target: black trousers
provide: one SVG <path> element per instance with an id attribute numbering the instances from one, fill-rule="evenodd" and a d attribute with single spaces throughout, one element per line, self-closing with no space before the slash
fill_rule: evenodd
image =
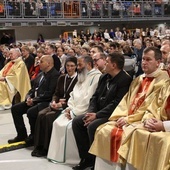
<path id="1" fill-rule="evenodd" d="M 77 145 L 79 153 L 80 158 L 83 159 L 95 159 L 95 156 L 94 156 L 89 153 L 88 152 L 92 143 L 93 142 L 96 129 L 102 124 L 107 122 L 108 120 L 108 118 L 102 118 L 96 119 L 92 122 L 86 127 L 85 125 L 84 127 L 84 123 L 82 119 L 85 116 L 83 115 L 79 115 L 73 119 L 72 126 L 73 131 Z"/>
<path id="2" fill-rule="evenodd" d="M 39 111 L 45 108 L 49 105 L 49 102 L 45 102 L 39 103 L 35 105 L 31 106 L 26 106 L 28 105 L 24 102 L 22 102 L 17 104 L 16 104 L 12 106 L 11 111 L 14 123 L 17 133 L 17 135 L 21 137 L 25 137 L 27 136 L 27 132 L 24 121 L 23 117 L 24 113 L 25 115 L 26 113 L 29 120 L 30 128 L 31 132 L 29 132 L 33 135 L 34 133 L 35 125 L 37 117 Z"/>

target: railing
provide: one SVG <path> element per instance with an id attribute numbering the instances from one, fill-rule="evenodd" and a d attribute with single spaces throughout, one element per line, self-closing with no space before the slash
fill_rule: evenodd
<path id="1" fill-rule="evenodd" d="M 137 18 L 142 18 L 169 17 L 170 15 L 170 3 L 163 3 L 159 4 L 159 3 L 148 1 L 138 1 L 134 2 L 126 1 L 117 2 L 105 0 L 101 1 L 88 1 L 86 4 L 86 1 L 79 1 L 69 0 L 57 1 L 54 3 L 48 3 L 42 2 L 37 0 L 37 2 L 31 1 L 33 2 L 24 2 L 6 1 L 0 4 L 0 18 L 4 18 L 8 19 L 13 18 L 19 18 L 17 19 L 24 18 L 59 18 L 63 19 L 72 18 L 86 19 L 97 18 L 111 19 L 118 18 L 128 19 Z"/>

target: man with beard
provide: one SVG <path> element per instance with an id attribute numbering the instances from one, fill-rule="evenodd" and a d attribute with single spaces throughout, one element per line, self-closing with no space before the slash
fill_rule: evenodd
<path id="1" fill-rule="evenodd" d="M 75 86 L 73 90 L 70 94 L 70 97 L 67 103 L 68 107 L 64 110 L 62 111 L 60 116 L 55 120 L 55 119 L 51 114 L 47 114 L 42 121 L 44 121 L 43 122 L 45 126 L 41 128 L 45 128 L 44 133 L 46 129 L 50 130 L 47 132 L 50 133 L 51 122 L 55 121 L 53 124 L 53 129 L 51 142 L 50 146 L 49 157 L 50 158 L 54 160 L 61 160 L 63 159 L 64 151 L 65 150 L 61 149 L 59 155 L 58 152 L 58 143 L 60 148 L 64 148 L 66 142 L 62 142 L 68 137 L 66 136 L 65 135 L 65 131 L 70 131 L 66 133 L 69 135 L 69 146 L 70 148 L 70 145 L 74 152 L 78 150 L 76 148 L 74 149 L 75 144 L 73 134 L 72 136 L 71 123 L 73 118 L 77 115 L 78 115 L 82 114 L 86 112 L 88 107 L 89 101 L 95 90 L 96 89 L 101 72 L 97 69 L 93 69 L 93 61 L 91 57 L 89 56 L 85 56 L 78 58 L 78 67 L 77 65 L 78 73 L 78 81 Z M 45 140 L 49 140 L 50 142 L 50 138 L 51 134 L 49 134 L 49 139 L 45 138 L 44 139 L 44 141 L 40 141 L 41 145 L 42 146 L 35 146 L 34 152 L 33 150 L 32 155 L 33 156 L 38 156 L 36 157 L 46 156 L 47 154 L 48 148 L 48 144 L 44 142 Z M 56 152 L 59 157 L 60 155 L 60 158 L 56 158 L 54 154 L 55 154 Z M 77 151 L 75 154 L 78 155 Z M 75 158 L 79 159 L 78 156 Z M 41 147 L 41 152 L 39 149 Z M 43 135 L 46 136 L 46 134 Z"/>

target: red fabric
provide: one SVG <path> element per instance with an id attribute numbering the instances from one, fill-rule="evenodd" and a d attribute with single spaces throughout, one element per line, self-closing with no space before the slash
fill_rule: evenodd
<path id="1" fill-rule="evenodd" d="M 118 154 L 117 152 L 120 146 L 122 137 L 123 130 L 120 128 L 115 127 L 112 131 L 111 134 L 111 161 L 113 162 L 117 162 L 118 160 L 119 155 Z"/>
<path id="2" fill-rule="evenodd" d="M 3 70 L 2 76 L 5 77 L 6 77 L 7 74 L 12 67 L 14 63 L 15 62 L 11 62 L 7 64 L 9 65 L 6 67 L 7 68 Z"/>
<path id="3" fill-rule="evenodd" d="M 40 71 L 40 69 L 39 65 L 35 67 L 34 66 L 34 70 L 32 70 L 31 75 L 31 80 L 32 80 L 36 78 Z"/>
<path id="4" fill-rule="evenodd" d="M 131 115 L 138 109 L 145 99 L 145 96 L 150 84 L 154 78 L 152 77 L 145 77 L 141 83 L 141 84 L 135 97 L 131 105 L 130 104 L 129 115 Z"/>

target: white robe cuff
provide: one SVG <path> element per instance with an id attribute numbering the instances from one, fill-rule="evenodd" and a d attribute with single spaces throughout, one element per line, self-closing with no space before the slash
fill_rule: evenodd
<path id="1" fill-rule="evenodd" d="M 170 121 L 163 121 L 164 128 L 166 132 L 170 132 Z"/>

